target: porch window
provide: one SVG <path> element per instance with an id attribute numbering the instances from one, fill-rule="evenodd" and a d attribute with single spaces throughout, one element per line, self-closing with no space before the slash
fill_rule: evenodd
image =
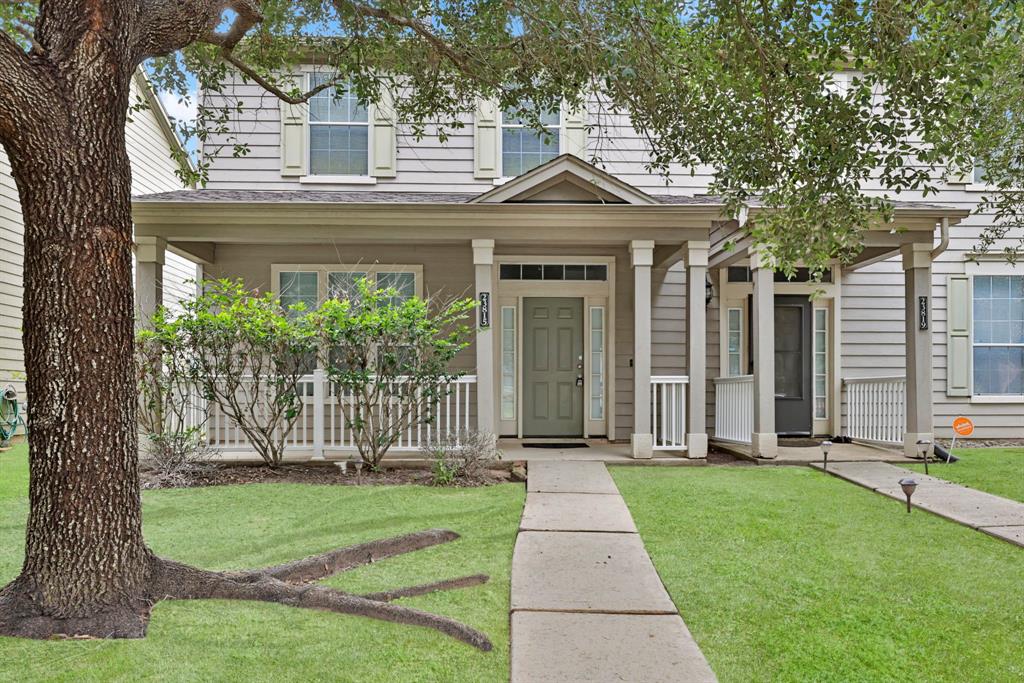
<path id="1" fill-rule="evenodd" d="M 743 310 L 740 308 L 729 308 L 728 311 L 728 376 L 737 376 L 742 374 L 742 326 Z"/>
<path id="2" fill-rule="evenodd" d="M 319 301 L 318 274 L 314 272 L 294 271 L 288 271 L 279 273 L 279 298 L 282 304 L 286 309 L 297 304 L 304 304 L 307 311 L 315 309 Z"/>
<path id="3" fill-rule="evenodd" d="M 814 418 L 819 419 L 827 418 L 827 392 L 828 383 L 827 379 L 828 357 L 828 310 L 823 308 L 814 308 Z"/>
<path id="4" fill-rule="evenodd" d="M 975 395 L 1024 395 L 1024 276 L 1006 275 L 987 275 L 974 277 L 973 292 L 973 374 Z"/>
<path id="5" fill-rule="evenodd" d="M 500 389 L 501 403 L 501 420 L 516 420 L 516 344 L 517 340 L 516 317 L 516 306 L 504 306 L 501 310 L 501 385 Z"/>
<path id="6" fill-rule="evenodd" d="M 514 109 L 507 109 L 502 112 L 501 121 L 502 149 L 502 166 L 501 175 L 505 177 L 516 177 L 558 156 L 560 151 L 560 132 L 561 123 L 559 110 L 539 113 L 540 122 L 544 128 L 544 132 L 539 132 L 530 126 L 529 122 Z"/>
<path id="7" fill-rule="evenodd" d="M 591 358 L 590 379 L 590 420 L 604 420 L 604 408 L 605 344 L 605 307 L 590 307 Z"/>
<path id="8" fill-rule="evenodd" d="M 309 171 L 311 175 L 367 176 L 369 164 L 369 130 L 368 111 L 351 90 L 332 87 L 321 91 L 309 99 Z M 333 79 L 331 74 L 310 73 L 310 87 L 314 88 Z"/>
<path id="9" fill-rule="evenodd" d="M 277 293 L 284 307 L 302 301 L 310 311 L 327 298 L 342 298 L 351 296 L 359 279 L 366 278 L 379 289 L 392 288 L 398 293 L 391 301 L 396 305 L 420 293 L 422 271 L 420 266 L 385 265 L 341 267 L 316 265 L 304 266 L 310 270 L 287 269 L 276 270 Z"/>

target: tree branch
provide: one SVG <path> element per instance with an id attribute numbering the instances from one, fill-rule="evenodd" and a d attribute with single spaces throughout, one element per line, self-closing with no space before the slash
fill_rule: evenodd
<path id="1" fill-rule="evenodd" d="M 398 15 L 381 8 L 369 6 L 357 1 L 347 0 L 334 0 L 334 5 L 341 11 L 341 5 L 346 5 L 359 15 L 365 17 L 378 19 L 394 26 L 409 28 L 434 48 L 441 56 L 445 57 L 466 74 L 472 73 L 472 69 L 464 56 L 459 53 L 429 27 L 420 20 Z"/>
<path id="2" fill-rule="evenodd" d="M 217 45 L 229 51 L 233 49 L 253 26 L 262 21 L 263 17 L 257 2 L 250 0 L 227 0 L 222 2 L 221 14 L 225 8 L 235 11 L 236 17 L 234 21 L 226 32 L 209 32 L 201 37 L 202 41 Z"/>

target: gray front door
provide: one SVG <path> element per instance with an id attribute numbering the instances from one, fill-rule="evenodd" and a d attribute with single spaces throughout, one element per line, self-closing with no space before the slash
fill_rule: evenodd
<path id="1" fill-rule="evenodd" d="M 811 435 L 812 431 L 812 306 L 807 296 L 775 296 L 775 372 L 776 432 L 783 435 Z"/>
<path id="2" fill-rule="evenodd" d="M 582 334 L 583 302 L 581 298 L 564 298 L 545 297 L 524 299 L 523 364 L 523 436 L 528 437 L 579 437 L 583 435 L 582 422 L 583 388 L 582 384 L 583 340 Z"/>

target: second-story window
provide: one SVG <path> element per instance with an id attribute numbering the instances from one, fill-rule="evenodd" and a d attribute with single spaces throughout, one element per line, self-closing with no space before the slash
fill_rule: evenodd
<path id="1" fill-rule="evenodd" d="M 518 176 L 558 156 L 560 152 L 561 123 L 559 111 L 541 113 L 540 120 L 545 129 L 544 133 L 539 132 L 514 110 L 505 110 L 502 114 L 501 126 L 502 142 L 502 165 L 501 174 L 506 177 Z"/>
<path id="2" fill-rule="evenodd" d="M 368 111 L 351 90 L 338 87 L 324 89 L 309 100 L 309 171 L 311 175 L 368 176 L 369 160 L 369 130 Z M 310 87 L 314 88 L 332 78 L 329 74 L 310 74 Z"/>

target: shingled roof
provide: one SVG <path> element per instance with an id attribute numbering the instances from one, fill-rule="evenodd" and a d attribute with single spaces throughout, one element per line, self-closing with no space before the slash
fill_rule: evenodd
<path id="1" fill-rule="evenodd" d="M 142 203 L 157 202 L 203 203 L 319 203 L 442 204 L 466 204 L 479 194 L 466 192 L 456 193 L 389 191 L 288 190 L 199 189 L 195 190 L 180 190 L 137 196 L 133 201 Z M 653 195 L 660 204 L 684 205 L 705 205 L 718 203 L 715 199 L 709 196 L 698 197 L 670 195 Z"/>

